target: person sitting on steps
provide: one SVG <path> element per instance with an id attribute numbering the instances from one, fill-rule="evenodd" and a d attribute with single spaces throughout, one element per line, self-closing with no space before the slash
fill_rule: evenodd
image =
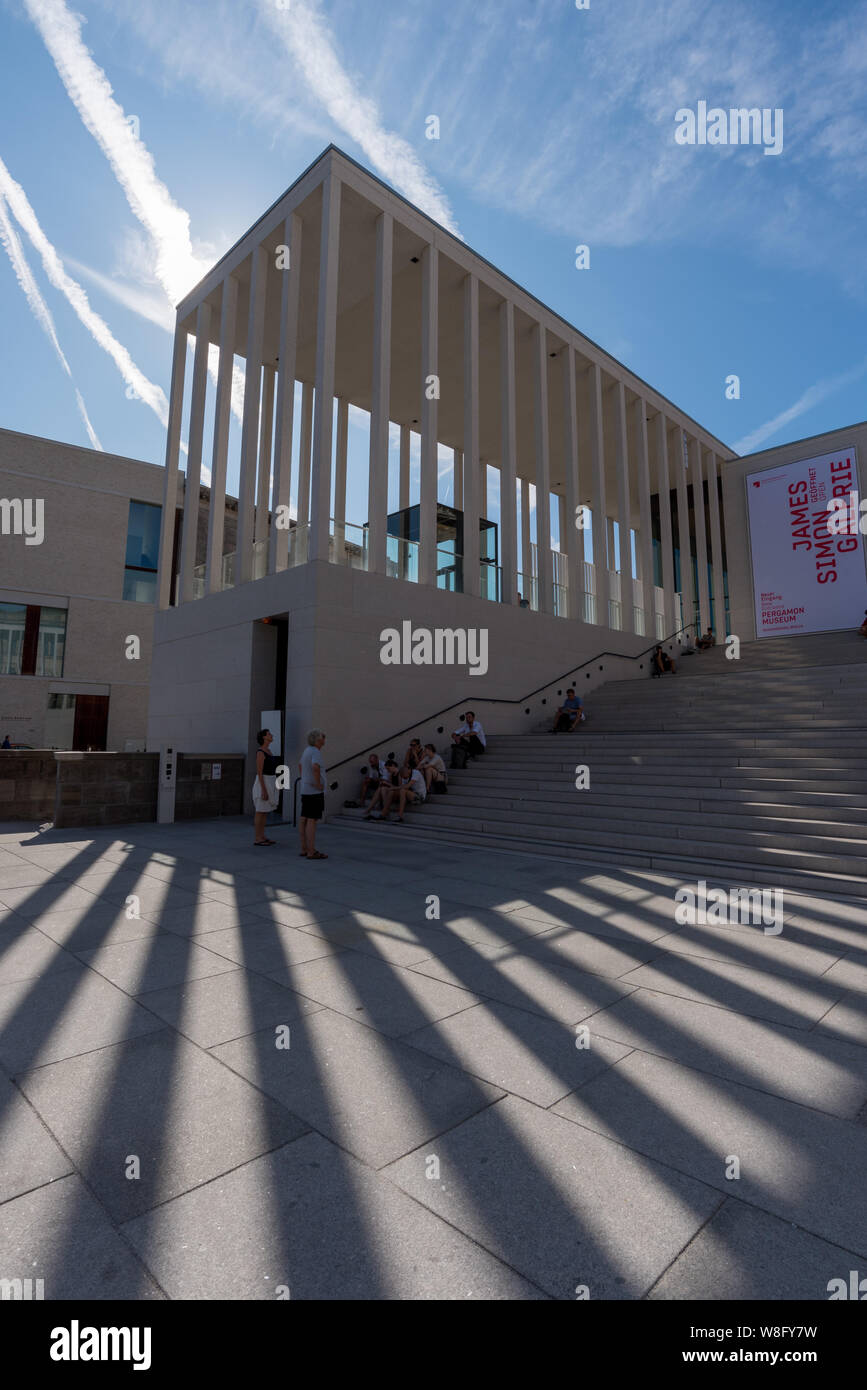
<path id="1" fill-rule="evenodd" d="M 653 664 L 654 669 L 653 674 L 657 674 L 661 675 L 669 672 L 676 674 L 676 664 L 669 654 L 665 652 L 661 645 L 657 645 L 654 653 Z"/>
<path id="2" fill-rule="evenodd" d="M 566 698 L 563 704 L 557 711 L 551 733 L 570 732 L 578 728 L 582 720 L 582 701 L 573 688 L 569 688 L 566 693 Z"/>

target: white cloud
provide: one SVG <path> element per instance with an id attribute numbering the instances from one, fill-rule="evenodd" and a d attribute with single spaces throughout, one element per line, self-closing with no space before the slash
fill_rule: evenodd
<path id="1" fill-rule="evenodd" d="M 168 403 L 162 389 L 150 381 L 137 367 L 126 348 L 118 342 L 105 322 L 91 307 L 84 289 L 67 274 L 63 264 L 54 247 L 45 235 L 23 189 L 11 176 L 4 162 L 0 158 L 0 192 L 41 258 L 45 272 L 51 284 L 63 294 L 99 346 L 110 356 L 124 380 L 153 411 L 164 426 L 168 418 Z"/>
<path id="2" fill-rule="evenodd" d="M 386 129 L 375 102 L 361 94 L 339 59 L 334 41 L 318 8 L 305 0 L 258 0 L 260 13 L 284 43 L 311 90 L 337 124 L 365 153 L 373 166 L 412 202 L 447 229 L 460 235 L 448 201 L 411 146 L 404 138 Z"/>
<path id="3" fill-rule="evenodd" d="M 757 451 L 765 441 L 778 434 L 785 426 L 801 416 L 833 394 L 856 381 L 867 374 L 867 360 L 841 375 L 817 383 L 806 390 L 793 405 L 753 431 L 733 445 L 735 452 L 744 455 Z"/>
<path id="4" fill-rule="evenodd" d="M 4 195 L 0 192 L 0 238 L 33 315 L 48 337 L 65 373 L 72 381 L 72 372 L 59 343 L 53 318 L 40 292 L 25 256 L 18 236 L 10 220 Z M 93 427 L 80 392 L 73 381 L 77 404 L 92 446 L 96 450 L 102 451 L 102 446 Z"/>

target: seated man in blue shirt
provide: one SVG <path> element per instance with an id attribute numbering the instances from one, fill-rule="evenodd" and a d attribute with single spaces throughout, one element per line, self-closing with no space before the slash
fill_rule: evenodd
<path id="1" fill-rule="evenodd" d="M 578 726 L 582 717 L 582 700 L 576 696 L 575 690 L 570 688 L 567 692 L 566 700 L 557 712 L 551 733 L 572 731 Z"/>

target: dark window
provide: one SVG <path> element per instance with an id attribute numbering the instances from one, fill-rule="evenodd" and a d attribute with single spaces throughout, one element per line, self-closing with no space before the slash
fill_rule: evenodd
<path id="1" fill-rule="evenodd" d="M 26 606 L 8 603 L 0 603 L 0 675 L 20 675 L 22 671 L 22 660 L 27 612 Z"/>
<path id="2" fill-rule="evenodd" d="M 34 675 L 58 678 L 63 676 L 67 612 L 60 608 L 0 603 L 0 675 Z"/>
<path id="3" fill-rule="evenodd" d="M 157 599 L 157 577 L 162 509 L 159 505 L 130 501 L 123 593 L 123 600 L 147 603 L 155 603 Z"/>

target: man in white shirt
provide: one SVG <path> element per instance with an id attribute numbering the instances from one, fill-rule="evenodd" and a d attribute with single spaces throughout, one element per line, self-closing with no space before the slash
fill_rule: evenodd
<path id="1" fill-rule="evenodd" d="M 417 768 L 424 777 L 428 795 L 433 783 L 447 780 L 445 764 L 441 756 L 437 754 L 435 744 L 426 744 L 424 748 L 424 755 Z"/>
<path id="2" fill-rule="evenodd" d="M 310 859 L 322 860 L 328 857 L 316 850 L 315 843 L 316 826 L 324 813 L 326 774 L 326 766 L 321 750 L 327 736 L 322 730 L 311 730 L 307 737 L 307 744 L 298 766 L 301 783 L 301 813 L 299 821 L 301 856 Z"/>
<path id="3" fill-rule="evenodd" d="M 405 764 L 401 771 L 399 785 L 399 795 L 398 822 L 403 822 L 405 809 L 407 801 L 413 802 L 417 800 L 421 804 L 426 798 L 426 792 L 425 779 L 420 771 Z M 388 819 L 387 812 L 382 819 Z"/>
<path id="4" fill-rule="evenodd" d="M 389 780 L 385 763 L 377 753 L 370 753 L 368 764 L 363 770 L 363 778 L 361 796 L 362 807 L 368 796 L 376 793 L 381 785 Z"/>
<path id="5" fill-rule="evenodd" d="M 486 747 L 486 738 L 481 723 L 475 719 L 473 711 L 467 711 L 463 722 L 452 734 L 452 744 L 459 744 L 465 747 L 470 758 L 484 754 Z"/>

